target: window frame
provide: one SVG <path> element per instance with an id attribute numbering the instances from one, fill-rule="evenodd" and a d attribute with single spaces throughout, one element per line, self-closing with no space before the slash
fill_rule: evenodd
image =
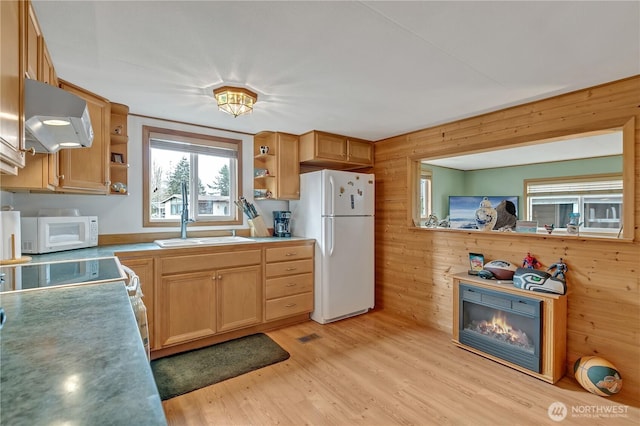
<path id="1" fill-rule="evenodd" d="M 621 197 L 620 205 L 623 206 L 623 186 L 624 178 L 622 173 L 618 174 L 605 174 L 565 177 L 551 178 L 540 178 L 524 179 L 523 183 L 524 205 L 524 217 L 528 220 L 532 220 L 532 207 L 535 199 L 552 199 L 565 200 L 573 204 L 573 212 L 581 215 L 580 221 L 585 222 L 586 217 L 585 206 L 591 199 L 603 196 Z M 580 229 L 580 233 L 591 234 L 604 234 L 619 235 L 624 224 L 623 217 L 621 210 L 619 219 L 621 227 L 617 228 L 599 228 L 582 225 Z M 579 188 L 580 185 L 590 184 L 600 182 L 617 182 L 620 181 L 620 189 L 614 189 L 612 184 L 612 189 L 590 189 Z M 555 231 L 566 231 L 566 223 L 555 223 Z M 552 189 L 553 185 L 572 185 L 575 189 L 560 190 L 560 188 Z M 531 191 L 531 187 L 549 187 L 548 192 L 539 192 Z M 544 230 L 544 224 L 538 222 L 538 230 Z"/>
<path id="2" fill-rule="evenodd" d="M 152 134 L 161 134 L 169 139 L 174 138 L 178 140 L 195 140 L 201 145 L 213 147 L 230 144 L 234 145 L 237 153 L 236 162 L 236 181 L 235 190 L 238 195 L 243 191 L 242 174 L 242 150 L 243 140 L 235 139 L 171 129 L 160 128 L 151 126 L 142 126 L 143 175 L 142 179 L 143 191 L 143 228 L 152 227 L 174 227 L 180 225 L 180 219 L 151 219 L 151 207 L 150 203 L 151 197 L 151 178 L 150 174 L 151 168 L 151 144 Z M 230 211 L 232 215 L 230 219 L 216 220 L 198 220 L 191 226 L 217 226 L 240 225 L 244 222 L 238 210 L 232 207 L 230 202 Z M 191 212 L 197 212 L 197 204 L 190 198 L 189 208 Z M 190 184 L 189 197 L 192 192 Z"/>
<path id="3" fill-rule="evenodd" d="M 419 203 L 418 207 L 419 213 L 420 220 L 428 220 L 432 212 L 432 194 L 433 174 L 431 170 L 421 166 L 420 175 L 420 184 L 418 189 L 419 197 Z"/>

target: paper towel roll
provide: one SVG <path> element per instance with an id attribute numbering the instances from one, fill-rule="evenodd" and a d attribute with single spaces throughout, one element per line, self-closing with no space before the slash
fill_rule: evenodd
<path id="1" fill-rule="evenodd" d="M 0 246 L 0 260 L 16 259 L 21 258 L 21 236 L 20 211 L 0 211 L 1 233 L 2 243 Z"/>

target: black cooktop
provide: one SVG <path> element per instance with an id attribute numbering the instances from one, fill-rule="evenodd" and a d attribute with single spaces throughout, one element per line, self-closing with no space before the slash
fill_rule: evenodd
<path id="1" fill-rule="evenodd" d="M 125 280 L 125 276 L 116 257 L 99 258 L 53 262 L 31 263 L 16 265 L 7 265 L 0 267 L 0 272 L 5 274 L 0 285 L 0 292 L 16 291 L 60 286 Z"/>

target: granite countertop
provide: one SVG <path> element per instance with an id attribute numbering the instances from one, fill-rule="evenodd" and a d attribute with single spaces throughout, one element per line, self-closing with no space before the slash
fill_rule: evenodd
<path id="1" fill-rule="evenodd" d="M 139 243 L 101 246 L 37 255 L 28 254 L 32 257 L 32 262 L 48 262 L 69 260 L 84 259 L 115 256 L 113 254 L 118 252 L 139 251 L 154 251 L 167 250 L 160 247 L 152 242 L 147 243 Z M 245 237 L 257 243 L 272 243 L 298 241 L 309 241 L 308 237 Z M 173 248 L 170 250 L 175 250 L 180 248 Z M 250 243 L 241 243 L 245 245 Z"/>
<path id="2" fill-rule="evenodd" d="M 122 282 L 107 283 L 2 294 L 0 301 L 7 315 L 6 323 L 0 331 L 0 384 L 0 424 L 17 425 L 72 424 L 76 426 L 106 424 L 167 425 L 158 391 L 144 349 L 126 290 Z"/>

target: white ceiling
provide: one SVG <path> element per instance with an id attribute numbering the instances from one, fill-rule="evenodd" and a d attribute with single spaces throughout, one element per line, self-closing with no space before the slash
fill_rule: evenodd
<path id="1" fill-rule="evenodd" d="M 132 113 L 251 133 L 272 130 L 299 134 L 315 129 L 373 140 L 378 140 L 466 117 L 618 79 L 640 74 L 640 1 L 539 2 L 535 1 L 492 2 L 418 1 L 407 2 L 303 1 L 270 2 L 174 1 L 32 1 L 59 77 L 116 102 L 128 105 Z M 212 88 L 227 84 L 246 86 L 259 94 L 253 115 L 234 118 L 217 110 L 212 97 Z"/>

